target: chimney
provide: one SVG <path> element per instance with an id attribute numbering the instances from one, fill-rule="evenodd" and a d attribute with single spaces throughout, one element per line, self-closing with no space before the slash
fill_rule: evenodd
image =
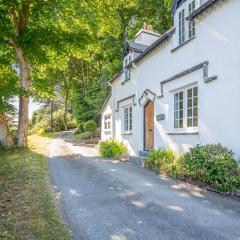
<path id="1" fill-rule="evenodd" d="M 153 26 L 152 25 L 148 25 L 145 21 L 142 29 L 136 34 L 135 38 L 135 42 L 141 44 L 148 46 L 149 46 L 155 42 L 155 41 L 159 39 L 161 35 L 153 30 Z"/>

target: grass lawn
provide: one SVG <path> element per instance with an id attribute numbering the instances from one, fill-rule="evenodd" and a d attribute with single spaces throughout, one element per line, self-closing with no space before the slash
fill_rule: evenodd
<path id="1" fill-rule="evenodd" d="M 0 151 L 0 239 L 34 239 L 48 240 L 52 239 L 57 240 L 61 240 L 70 239 L 69 235 L 60 218 L 57 213 L 53 199 L 47 173 L 46 148 L 51 140 L 51 138 L 36 136 L 29 137 L 30 148 L 26 150 Z"/>

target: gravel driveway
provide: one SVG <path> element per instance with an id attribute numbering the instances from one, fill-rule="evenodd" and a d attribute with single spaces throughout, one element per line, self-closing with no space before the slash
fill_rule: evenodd
<path id="1" fill-rule="evenodd" d="M 130 163 L 124 163 L 114 160 L 102 159 L 98 157 L 96 149 L 92 147 L 77 146 L 62 139 L 55 139 L 49 147 L 49 173 L 56 195 L 60 202 L 60 211 L 65 221 L 72 233 L 73 239 L 96 240 L 123 240 L 127 239 L 150 240 L 180 240 L 189 239 L 205 240 L 218 239 L 240 240 L 240 203 L 236 201 L 222 197 L 210 192 L 205 192 L 188 184 L 161 177 L 151 172 L 134 166 Z"/>

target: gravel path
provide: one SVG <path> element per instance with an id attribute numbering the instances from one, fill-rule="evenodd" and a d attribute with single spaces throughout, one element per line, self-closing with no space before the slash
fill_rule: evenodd
<path id="1" fill-rule="evenodd" d="M 60 210 L 64 220 L 71 230 L 74 239 L 93 240 L 124 240 L 128 239 L 149 240 L 193 240 L 204 240 L 219 239 L 240 240 L 240 203 L 236 201 L 219 196 L 213 193 L 207 192 L 188 184 L 161 177 L 151 172 L 134 166 L 130 163 L 124 163 L 114 160 L 102 159 L 98 157 L 96 147 L 75 146 L 70 141 L 66 142 L 62 139 L 55 139 L 49 147 L 49 173 L 56 195 L 60 202 Z"/>

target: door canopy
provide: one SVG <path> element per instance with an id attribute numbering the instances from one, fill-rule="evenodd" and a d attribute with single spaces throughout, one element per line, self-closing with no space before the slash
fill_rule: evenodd
<path id="1" fill-rule="evenodd" d="M 155 100 L 156 94 L 151 91 L 148 89 L 146 89 L 142 94 L 139 100 L 139 104 L 142 106 L 144 106 L 150 101 L 154 102 L 153 101 Z"/>

